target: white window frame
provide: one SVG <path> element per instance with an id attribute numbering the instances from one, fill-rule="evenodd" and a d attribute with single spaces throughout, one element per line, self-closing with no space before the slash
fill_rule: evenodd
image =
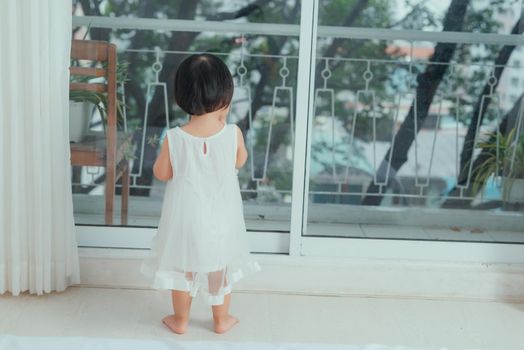
<path id="1" fill-rule="evenodd" d="M 302 1 L 301 17 L 299 63 L 297 90 L 297 98 L 296 135 L 294 149 L 294 161 L 291 226 L 289 250 L 290 255 L 341 257 L 364 259 L 384 259 L 430 261 L 477 262 L 486 263 L 524 263 L 524 244 L 508 244 L 476 242 L 463 242 L 393 239 L 352 238 L 344 237 L 319 237 L 307 236 L 307 223 L 309 183 L 312 121 L 313 109 L 316 49 L 318 26 L 318 11 L 319 1 Z M 428 39 L 443 40 L 454 42 L 475 42 L 481 39 L 485 42 L 524 45 L 523 36 L 514 36 L 490 34 L 481 35 L 474 33 L 456 33 L 423 33 Z M 322 34 L 328 33 L 340 37 L 360 39 L 367 38 L 371 30 L 364 28 L 322 28 Z M 381 33 L 380 37 L 394 39 L 396 34 L 414 40 L 419 38 L 419 33 L 411 31 L 392 32 L 385 30 L 372 30 Z M 311 24 L 310 28 L 304 23 Z"/>
<path id="2" fill-rule="evenodd" d="M 413 31 L 398 31 L 393 35 L 390 30 L 372 30 L 364 28 L 318 27 L 319 0 L 301 2 L 301 25 L 249 23 L 249 33 L 278 33 L 282 35 L 295 35 L 299 32 L 299 57 L 294 154 L 290 233 L 259 231 L 248 231 L 252 252 L 271 253 L 288 253 L 292 255 L 338 257 L 373 259 L 392 259 L 426 261 L 451 261 L 491 263 L 524 263 L 524 244 L 506 244 L 471 242 L 453 242 L 410 240 L 330 237 L 317 237 L 307 236 L 307 218 L 311 141 L 311 125 L 313 110 L 316 47 L 318 34 L 360 39 L 368 37 L 371 30 L 378 33 L 385 39 L 398 35 L 416 40 L 421 34 Z M 127 18 L 87 17 L 74 17 L 73 21 L 74 25 L 89 24 L 95 27 L 141 29 L 164 29 L 195 31 L 241 32 L 245 30 L 244 23 L 213 22 Z M 147 249 L 157 229 L 119 226 L 77 225 L 77 240 L 80 247 L 94 247 Z M 492 34 L 462 33 L 457 37 L 456 33 L 424 33 L 426 39 L 447 40 L 454 42 L 473 42 L 482 36 L 483 42 L 513 45 L 524 45 L 524 37 Z"/>

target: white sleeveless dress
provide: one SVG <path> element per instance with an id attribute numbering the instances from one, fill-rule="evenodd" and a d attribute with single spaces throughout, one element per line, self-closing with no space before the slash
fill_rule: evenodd
<path id="1" fill-rule="evenodd" d="M 243 212 L 243 208 L 236 168 L 237 128 L 235 124 L 227 124 L 220 132 L 205 138 L 194 136 L 177 127 L 167 132 L 171 165 L 173 169 L 173 177 L 167 184 L 158 231 L 152 242 L 151 253 L 142 266 L 142 271 L 154 279 L 153 289 L 172 289 L 190 292 L 193 297 L 200 293 L 210 305 L 223 304 L 225 294 L 231 293 L 231 285 L 247 274 L 260 270 L 259 264 L 250 258 Z"/>

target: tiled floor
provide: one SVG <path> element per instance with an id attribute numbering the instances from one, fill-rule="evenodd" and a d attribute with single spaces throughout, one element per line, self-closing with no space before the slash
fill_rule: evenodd
<path id="1" fill-rule="evenodd" d="M 524 304 L 513 304 L 477 301 L 432 300 L 305 296 L 301 295 L 234 293 L 232 312 L 242 320 L 230 333 L 218 336 L 211 331 L 210 310 L 199 298 L 194 301 L 191 324 L 188 333 L 182 336 L 173 335 L 161 324 L 160 319 L 170 311 L 169 293 L 147 290 L 87 288 L 71 288 L 63 293 L 56 293 L 39 297 L 26 295 L 18 297 L 0 296 L 0 333 L 19 335 L 77 336 L 140 338 L 175 337 L 182 340 L 204 340 L 282 342 L 316 342 L 325 343 L 402 345 L 417 348 L 426 348 L 512 350 L 524 349 Z"/>

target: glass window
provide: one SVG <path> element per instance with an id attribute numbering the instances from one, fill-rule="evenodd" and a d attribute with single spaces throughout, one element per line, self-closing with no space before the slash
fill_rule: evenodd
<path id="1" fill-rule="evenodd" d="M 127 73 L 119 86 L 119 97 L 122 108 L 119 117 L 119 129 L 131 138 L 132 146 L 127 149 L 126 154 L 131 165 L 128 225 L 153 227 L 158 224 L 165 184 L 153 178 L 152 167 L 167 129 L 184 124 L 189 118 L 176 105 L 173 99 L 172 81 L 178 65 L 185 56 L 197 52 L 211 52 L 222 58 L 230 68 L 236 84 L 229 121 L 238 125 L 243 131 L 249 153 L 248 164 L 238 173 L 245 206 L 244 211 L 248 229 L 260 231 L 289 231 L 294 127 L 294 109 L 296 101 L 296 75 L 298 59 L 298 25 L 300 18 L 300 1 L 269 1 L 254 5 L 252 1 L 161 1 L 73 0 L 73 31 L 75 39 L 102 40 L 116 44 L 121 69 Z M 73 167 L 74 209 L 77 224 L 105 224 L 105 173 L 103 167 Z M 103 131 L 104 125 L 96 109 L 90 108 L 89 132 Z M 120 224 L 120 205 L 121 183 L 117 183 L 114 224 Z M 191 26 L 191 30 L 181 31 L 176 20 L 191 20 L 183 24 Z M 231 27 L 216 25 L 217 21 L 226 26 L 235 23 L 235 31 L 228 31 Z M 175 20 L 167 26 L 163 19 Z"/>
<path id="2" fill-rule="evenodd" d="M 150 18 L 194 20 L 205 21 L 230 21 L 260 23 L 298 24 L 300 20 L 300 0 L 274 1 L 260 1 L 256 2 L 244 0 L 203 0 L 189 1 L 177 0 L 167 1 L 155 0 L 143 1 L 133 0 L 129 1 L 123 0 L 72 0 L 74 15 L 116 17 Z"/>
<path id="3" fill-rule="evenodd" d="M 519 108 L 524 90 L 519 83 L 524 74 L 522 45 L 515 39 L 521 28 L 517 25 L 522 6 L 522 0 L 398 0 L 394 1 L 320 0 L 314 83 L 314 113 L 309 119 L 311 132 L 308 169 L 304 169 L 308 190 L 305 234 L 318 236 L 485 241 L 515 241 L 507 236 L 492 237 L 490 231 L 519 231 L 524 224 L 523 204 L 515 188 L 524 176 L 519 149 L 524 133 L 524 120 Z M 73 0 L 73 32 L 76 39 L 109 41 L 117 46 L 121 77 L 118 92 L 120 102 L 118 130 L 132 141 L 124 151 L 130 166 L 130 197 L 126 225 L 156 227 L 161 210 L 164 184 L 152 178 L 152 166 L 167 129 L 184 124 L 188 117 L 174 103 L 171 82 L 179 62 L 193 52 L 211 52 L 222 58 L 230 68 L 236 85 L 229 121 L 241 127 L 251 156 L 239 175 L 247 227 L 254 231 L 288 232 L 290 228 L 294 140 L 304 140 L 307 135 L 295 135 L 300 9 L 299 0 L 258 1 L 238 0 L 161 1 Z M 106 175 L 102 167 L 73 167 L 73 185 L 76 223 L 107 225 L 107 208 L 104 191 Z M 88 106 L 87 134 L 105 132 L 103 110 Z M 117 184 L 113 223 L 120 223 L 120 202 L 123 184 Z"/>
<path id="4" fill-rule="evenodd" d="M 369 2 L 320 0 L 316 68 L 314 109 L 310 155 L 307 235 L 320 236 L 481 241 L 515 241 L 520 236 L 498 236 L 488 233 L 498 230 L 521 232 L 524 224 L 524 206 L 512 196 L 514 179 L 524 178 L 524 163 L 518 159 L 510 168 L 512 153 L 521 154 L 519 143 L 523 145 L 522 120 L 517 103 L 524 90 L 514 82 L 524 75 L 524 70 L 509 60 L 523 58 L 519 47 L 491 42 L 485 36 L 473 37 L 468 33 L 496 33 L 509 40 L 521 13 L 521 1 L 373 1 Z M 446 37 L 445 31 L 464 33 Z M 512 89 L 509 100 L 503 98 Z M 494 64 L 503 68 L 494 70 Z"/>
<path id="5" fill-rule="evenodd" d="M 349 0 L 345 1 L 331 0 L 320 0 L 318 21 L 320 26 L 334 26 L 364 28 L 399 29 L 416 30 L 439 32 L 443 30 L 447 11 L 452 10 L 448 20 L 459 19 L 461 11 L 466 10 L 466 19 L 453 31 L 476 33 L 495 33 L 506 34 L 510 33 L 516 19 L 521 12 L 522 6 L 521 0 L 479 0 L 475 1 L 455 0 L 384 0 L 362 1 Z"/>

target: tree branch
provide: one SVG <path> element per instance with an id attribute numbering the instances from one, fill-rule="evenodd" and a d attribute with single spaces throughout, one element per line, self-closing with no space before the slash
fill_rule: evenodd
<path id="1" fill-rule="evenodd" d="M 159 128 L 165 126 L 165 117 L 163 95 L 158 91 L 156 91 L 149 106 L 150 117 L 148 120 L 148 126 L 146 139 L 154 133 L 159 132 Z M 168 106 L 172 106 L 174 102 L 173 86 L 170 82 L 174 81 L 174 76 L 177 68 L 182 58 L 172 55 L 165 55 L 162 63 L 163 67 L 158 80 L 167 82 Z M 177 32 L 172 35 L 167 50 L 188 51 L 198 33 L 191 33 Z M 194 18 L 198 2 L 196 1 L 181 1 L 178 12 L 180 18 Z M 234 13 L 234 16 L 247 16 L 271 0 L 258 0 Z M 150 185 L 152 178 L 152 169 L 144 164 L 143 175 L 138 182 L 143 185 Z M 147 144 L 145 150 L 144 159 L 154 159 L 156 155 L 156 149 Z M 146 189 L 133 189 L 133 195 L 141 194 L 146 195 L 150 192 Z M 258 93 L 262 96 L 265 83 L 260 89 L 255 89 L 256 96 L 254 102 L 260 101 Z M 224 13 L 207 19 L 217 20 L 224 19 L 230 15 Z M 260 107 L 253 103 L 252 111 L 254 117 L 256 112 Z M 265 75 L 266 74 L 262 74 L 261 81 L 267 81 Z"/>
<path id="2" fill-rule="evenodd" d="M 417 80 L 416 97 L 411 106 L 409 112 L 399 129 L 397 133 L 393 144 L 387 152 L 377 171 L 377 179 L 382 182 L 385 178 L 389 163 L 391 163 L 391 169 L 390 173 L 395 174 L 407 160 L 407 154 L 414 140 L 415 134 L 420 130 L 427 115 L 434 96 L 441 81 L 447 69 L 447 65 L 441 64 L 430 64 L 435 62 L 444 63 L 450 62 L 456 48 L 456 44 L 452 43 L 438 43 L 425 71 L 417 76 Z M 444 19 L 443 31 L 460 31 L 464 23 L 465 15 L 469 0 L 453 0 L 448 9 Z M 377 185 L 372 181 L 368 187 L 367 194 L 362 201 L 362 205 L 380 205 L 383 196 L 377 195 L 381 187 Z"/>
<path id="3" fill-rule="evenodd" d="M 101 16 L 100 8 L 101 0 L 79 0 L 81 4 L 84 14 L 88 16 Z M 89 32 L 91 40 L 109 41 L 110 35 L 111 30 L 107 28 L 89 28 Z"/>
<path id="4" fill-rule="evenodd" d="M 490 77 L 484 86 L 483 90 L 477 101 L 467 132 L 461 154 L 460 167 L 460 174 L 458 179 L 458 183 L 461 184 L 467 181 L 467 165 L 471 160 L 476 135 L 478 131 L 477 129 L 477 125 L 481 125 L 491 100 L 490 96 L 492 92 L 496 90 L 503 72 L 516 46 L 504 46 L 499 52 L 494 62 L 495 68 Z M 518 21 L 517 21 L 512 30 L 511 34 L 518 35 L 522 35 L 524 28 L 524 12 Z M 493 86 L 488 83 L 492 75 L 496 80 Z"/>
<path id="5" fill-rule="evenodd" d="M 205 18 L 208 20 L 217 21 L 230 20 L 248 16 L 255 12 L 263 12 L 262 7 L 272 0 L 257 0 L 238 10 L 229 12 L 224 12 L 218 13 L 214 15 L 210 15 Z"/>
<path id="6" fill-rule="evenodd" d="M 390 28 L 394 28 L 402 24 L 403 23 L 416 13 L 423 5 L 429 1 L 430 0 L 425 0 L 415 5 L 410 12 L 405 15 L 404 18 L 401 19 L 394 23 L 387 27 Z"/>

